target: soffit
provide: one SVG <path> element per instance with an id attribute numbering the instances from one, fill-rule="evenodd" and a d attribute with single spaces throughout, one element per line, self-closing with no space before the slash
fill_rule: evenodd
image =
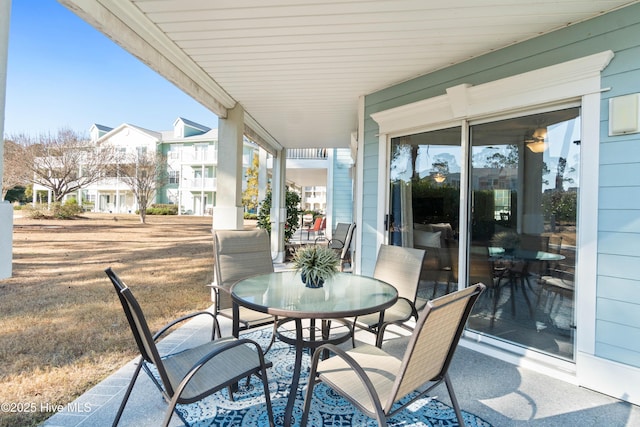
<path id="1" fill-rule="evenodd" d="M 260 136 L 286 148 L 324 147 L 350 147 L 351 133 L 357 129 L 358 98 L 401 82 L 599 15 L 633 2 L 610 0 L 541 0 L 534 3 L 520 0 L 453 0 L 445 2 L 432 0 L 328 0 L 320 2 L 311 0 L 59 0 L 220 116 L 236 102 L 241 103 Z M 105 13 L 111 14 L 114 19 L 105 19 Z"/>

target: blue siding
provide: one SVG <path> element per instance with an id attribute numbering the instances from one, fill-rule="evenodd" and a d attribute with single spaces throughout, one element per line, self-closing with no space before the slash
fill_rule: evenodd
<path id="1" fill-rule="evenodd" d="M 640 233 L 640 210 L 616 210 L 600 210 L 598 221 L 600 231 L 624 232 L 627 233 Z"/>
<path id="2" fill-rule="evenodd" d="M 331 214 L 333 219 L 333 225 L 342 222 L 350 223 L 353 222 L 353 180 L 351 174 L 351 163 L 350 149 L 337 149 L 334 151 L 333 166 L 333 180 L 332 184 L 333 188 L 331 193 L 333 198 L 333 205 Z"/>
<path id="3" fill-rule="evenodd" d="M 377 206 L 377 157 L 378 149 L 377 124 L 368 116 L 373 113 L 417 101 L 445 94 L 446 88 L 465 83 L 476 85 L 607 50 L 614 50 L 615 56 L 602 75 L 602 87 L 611 89 L 602 93 L 601 116 L 601 128 L 599 204 L 599 247 L 598 251 L 596 355 L 640 367 L 640 347 L 624 337 L 638 336 L 640 332 L 640 315 L 625 315 L 631 312 L 640 312 L 640 301 L 629 297 L 637 294 L 640 289 L 640 250 L 636 249 L 640 240 L 640 134 L 608 137 L 609 98 L 640 91 L 640 3 L 608 14 L 468 61 L 403 83 L 365 97 L 364 183 L 363 244 L 375 245 L 375 210 L 384 210 L 383 206 Z M 363 273 L 373 268 L 376 252 L 362 249 Z M 611 289 L 622 292 L 618 295 L 612 295 Z"/>

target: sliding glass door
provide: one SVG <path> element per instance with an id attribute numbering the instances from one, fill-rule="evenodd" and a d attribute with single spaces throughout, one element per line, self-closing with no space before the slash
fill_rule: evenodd
<path id="1" fill-rule="evenodd" d="M 427 253 L 420 284 L 420 297 L 431 298 L 480 281 L 489 287 L 476 306 L 467 327 L 473 331 L 506 342 L 569 360 L 574 360 L 574 305 L 576 246 L 580 161 L 580 109 L 576 107 L 466 125 L 465 129 L 457 127 L 393 138 L 390 146 L 388 244 L 425 248 Z M 460 224 L 461 213 L 467 220 Z M 463 135 L 469 135 L 469 140 L 463 142 Z"/>
<path id="2" fill-rule="evenodd" d="M 577 218 L 580 160 L 580 108 L 559 110 L 470 126 L 471 152 L 471 173 L 469 282 L 482 281 L 489 286 L 489 292 L 477 306 L 468 327 L 482 333 L 570 360 L 574 359 L 574 302 Z"/>
<path id="3" fill-rule="evenodd" d="M 420 248 L 426 250 L 426 257 L 422 271 L 420 297 L 429 298 L 457 289 L 457 278 L 453 275 L 457 269 L 452 265 L 452 252 L 457 252 L 459 227 L 462 156 L 460 127 L 456 127 L 391 139 L 391 151 L 388 229 L 389 233 L 388 240 L 390 244 Z"/>

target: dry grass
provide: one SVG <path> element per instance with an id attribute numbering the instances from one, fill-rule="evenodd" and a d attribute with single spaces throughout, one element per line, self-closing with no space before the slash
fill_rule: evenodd
<path id="1" fill-rule="evenodd" d="M 14 222 L 14 254 L 13 277 L 0 282 L 0 402 L 34 404 L 39 409 L 41 404 L 66 404 L 100 381 L 135 356 L 135 344 L 117 297 L 103 270 L 110 265 L 134 291 L 146 314 L 152 331 L 179 315 L 210 306 L 210 294 L 206 285 L 213 279 L 212 258 L 211 219 L 187 216 L 147 217 L 149 223 L 143 226 L 135 215 L 121 216 L 90 214 L 86 218 L 68 221 L 16 218 Z M 38 424 L 53 414 L 37 410 L 33 412 L 0 413 L 0 426 L 26 426 Z"/>

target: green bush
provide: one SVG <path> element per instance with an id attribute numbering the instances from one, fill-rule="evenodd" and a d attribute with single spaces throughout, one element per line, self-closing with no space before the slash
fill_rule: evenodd
<path id="1" fill-rule="evenodd" d="M 298 206 L 300 202 L 300 197 L 296 192 L 292 191 L 287 188 L 286 192 L 285 201 L 287 216 L 285 224 L 284 236 L 285 242 L 289 242 L 294 233 L 299 227 L 299 213 Z M 268 231 L 269 235 L 271 233 L 270 210 L 271 210 L 272 196 L 271 190 L 268 190 L 265 198 L 260 205 L 258 215 L 258 221 L 257 226 Z"/>
<path id="2" fill-rule="evenodd" d="M 76 217 L 82 212 L 82 208 L 78 204 L 75 198 L 72 198 L 67 200 L 64 204 L 57 202 L 52 204 L 51 211 L 54 218 L 59 219 L 71 219 Z"/>
<path id="3" fill-rule="evenodd" d="M 258 215 L 256 213 L 252 213 L 246 212 L 244 214 L 244 219 L 247 220 L 256 220 L 258 219 Z"/>
<path id="4" fill-rule="evenodd" d="M 151 207 L 147 208 L 146 213 L 149 215 L 178 215 L 178 206 L 174 204 L 152 204 Z"/>

